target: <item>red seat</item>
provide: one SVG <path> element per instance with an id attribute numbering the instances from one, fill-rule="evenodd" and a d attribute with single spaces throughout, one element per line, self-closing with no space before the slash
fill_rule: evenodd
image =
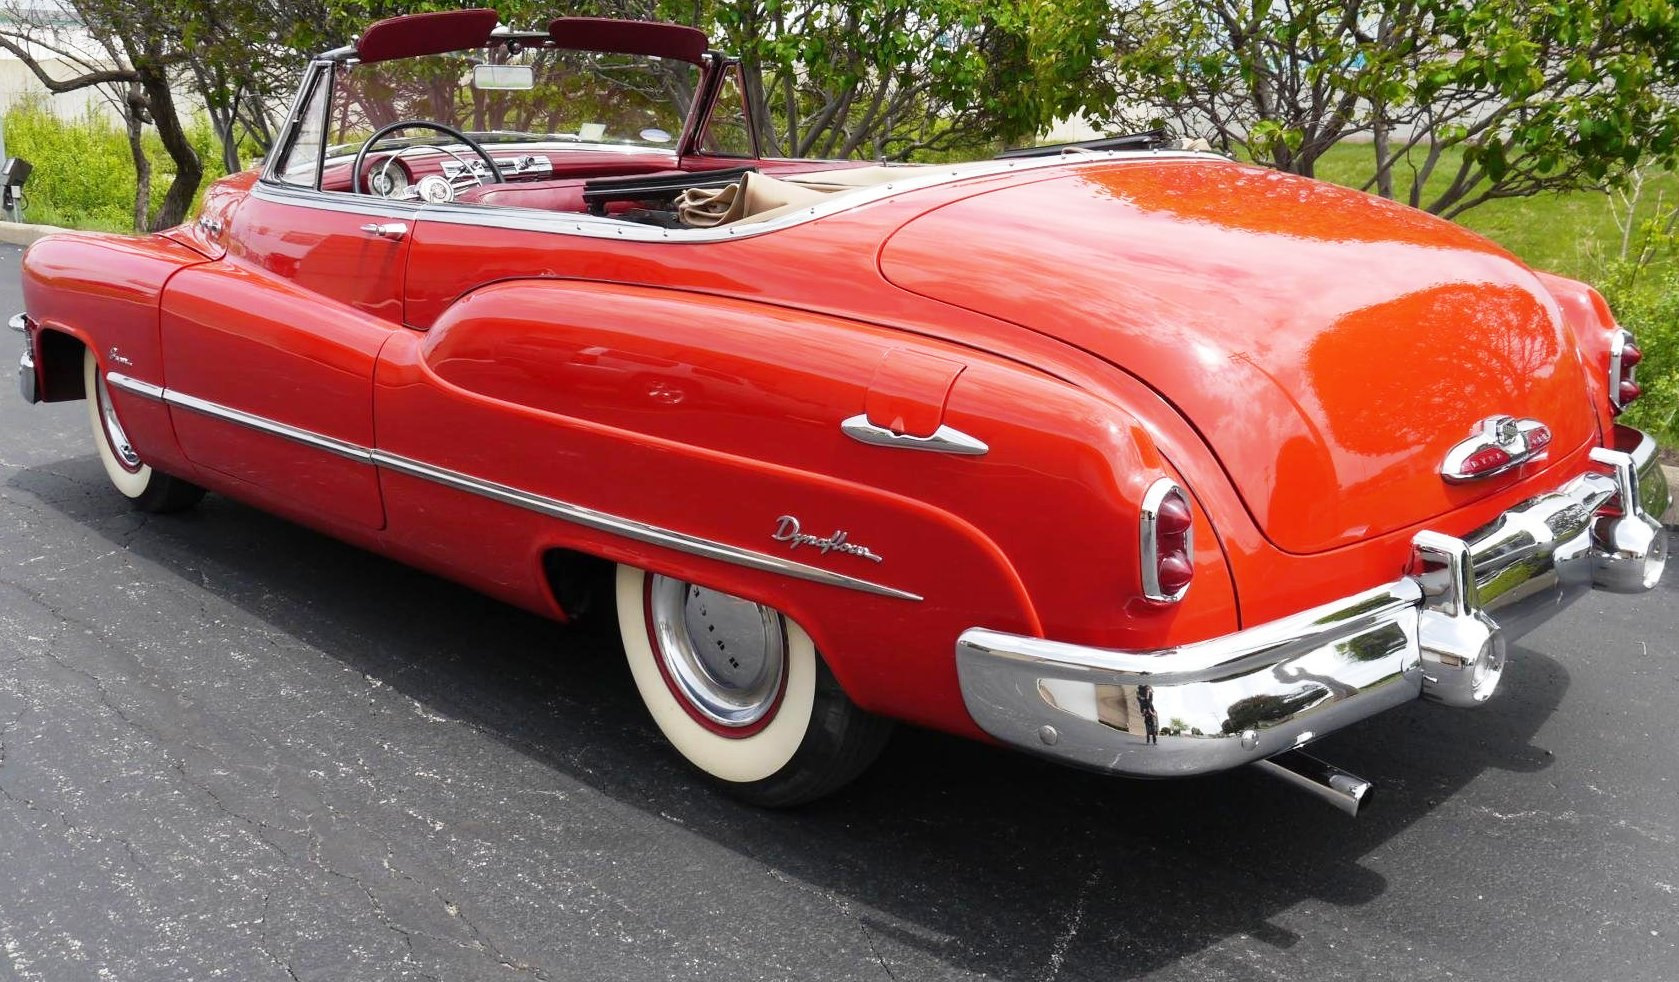
<path id="1" fill-rule="evenodd" d="M 457 199 L 462 202 L 557 211 L 583 212 L 584 208 L 582 189 L 585 182 L 582 178 L 531 182 L 490 184 L 468 189 L 460 193 Z"/>
<path id="2" fill-rule="evenodd" d="M 672 169 L 642 171 L 634 167 L 608 166 L 594 168 L 588 178 L 577 177 L 534 181 L 521 181 L 483 185 L 460 192 L 457 198 L 460 202 L 578 213 L 586 212 L 583 190 L 588 181 L 598 178 L 627 176 L 648 177 L 678 176 L 703 172 L 706 168 L 694 170 Z M 778 176 L 856 166 L 855 161 L 798 161 L 748 162 Z M 615 202 L 608 205 L 608 213 L 622 212 L 634 207 L 633 202 Z M 722 163 L 734 164 L 738 162 L 730 160 Z"/>
<path id="3" fill-rule="evenodd" d="M 457 199 L 462 202 L 566 212 L 585 212 L 583 189 L 590 179 L 609 175 L 594 173 L 589 179 L 579 178 L 555 179 L 540 181 L 488 184 L 461 192 Z M 644 172 L 632 170 L 622 175 L 614 174 L 609 176 L 680 176 L 689 172 L 669 169 Z M 630 203 L 614 203 L 607 210 L 621 211 L 634 206 Z"/>

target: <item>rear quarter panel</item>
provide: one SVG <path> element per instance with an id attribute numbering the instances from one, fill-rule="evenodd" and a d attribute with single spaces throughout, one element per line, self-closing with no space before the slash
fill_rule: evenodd
<path id="1" fill-rule="evenodd" d="M 546 548 L 575 549 L 692 580 L 772 604 L 807 627 L 852 697 L 869 710 L 972 735 L 955 680 L 953 648 L 960 631 L 975 626 L 1116 645 L 1227 631 L 1235 626 L 1234 599 L 1216 547 L 1202 552 L 1195 602 L 1167 611 L 1137 603 L 1136 501 L 1152 478 L 1170 470 L 1133 421 L 1074 387 L 995 356 L 877 326 L 728 298 L 626 285 L 544 280 L 504 282 L 475 291 L 452 306 L 427 333 L 394 339 L 382 357 L 374 397 L 380 449 L 594 509 L 882 584 L 922 598 L 903 600 L 799 580 L 634 542 L 527 513 L 399 474 L 384 473 L 390 539 L 412 561 L 435 568 L 458 556 L 477 556 L 476 577 L 507 594 L 532 581 Z M 982 458 L 866 446 L 843 435 L 838 422 L 863 411 L 874 374 L 888 352 L 908 348 L 964 365 L 945 407 L 945 421 L 990 443 Z M 772 536 L 782 515 L 796 515 L 804 531 L 823 536 L 841 530 L 883 558 L 879 564 L 855 555 L 792 548 Z"/>

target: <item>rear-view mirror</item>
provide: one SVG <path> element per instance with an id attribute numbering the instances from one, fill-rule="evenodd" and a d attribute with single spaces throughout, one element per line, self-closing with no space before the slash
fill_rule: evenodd
<path id="1" fill-rule="evenodd" d="M 480 90 L 528 90 L 534 87 L 534 75 L 531 66 L 507 65 L 475 65 L 473 71 L 473 88 Z"/>

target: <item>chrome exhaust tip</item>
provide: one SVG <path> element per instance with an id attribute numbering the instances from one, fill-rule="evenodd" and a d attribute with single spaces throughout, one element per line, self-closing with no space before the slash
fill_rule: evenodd
<path id="1" fill-rule="evenodd" d="M 1298 750 L 1288 750 L 1269 758 L 1253 761 L 1253 766 L 1329 803 L 1350 816 L 1355 817 L 1374 799 L 1374 785 L 1368 781 Z"/>

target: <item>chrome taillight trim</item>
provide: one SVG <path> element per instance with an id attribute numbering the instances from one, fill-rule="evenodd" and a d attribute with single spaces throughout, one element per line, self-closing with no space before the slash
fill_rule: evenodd
<path id="1" fill-rule="evenodd" d="M 1620 396 L 1620 388 L 1623 381 L 1632 381 L 1636 383 L 1636 367 L 1627 369 L 1624 376 L 1622 365 L 1623 354 L 1627 345 L 1636 343 L 1635 335 L 1623 328 L 1617 327 L 1611 338 L 1608 377 L 1608 391 L 1610 403 L 1618 413 L 1626 407 Z"/>
<path id="2" fill-rule="evenodd" d="M 1545 457 L 1554 435 L 1544 423 L 1533 419 L 1519 419 L 1506 415 L 1497 415 L 1478 422 L 1474 435 L 1452 447 L 1441 466 L 1440 474 L 1448 483 L 1463 483 L 1481 480 L 1506 473 L 1527 463 Z M 1504 450 L 1510 459 L 1498 467 L 1471 473 L 1464 473 L 1466 462 L 1475 454 L 1490 447 Z M 1536 447 L 1532 446 L 1533 434 L 1545 430 L 1547 438 Z"/>
<path id="3" fill-rule="evenodd" d="M 1143 496 L 1140 513 L 1140 535 L 1141 577 L 1144 599 L 1162 603 L 1177 603 L 1187 594 L 1189 583 L 1172 594 L 1163 593 L 1159 580 L 1157 537 L 1159 510 L 1161 505 L 1168 496 L 1176 491 L 1193 510 L 1189 494 L 1172 479 L 1163 477 L 1152 483 Z M 1185 552 L 1192 564 L 1194 562 L 1193 524 L 1184 534 Z"/>

